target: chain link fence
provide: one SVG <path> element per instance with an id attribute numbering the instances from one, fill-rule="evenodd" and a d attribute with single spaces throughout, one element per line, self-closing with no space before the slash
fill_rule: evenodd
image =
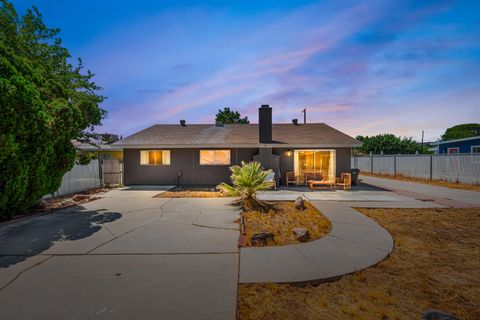
<path id="1" fill-rule="evenodd" d="M 443 180 L 456 183 L 475 184 L 480 185 L 480 154 L 443 154 L 441 155 L 386 155 L 356 156 L 352 157 L 352 168 L 356 168 L 363 172 L 390 175 L 394 176 L 399 175 L 410 177 L 434 180 Z"/>

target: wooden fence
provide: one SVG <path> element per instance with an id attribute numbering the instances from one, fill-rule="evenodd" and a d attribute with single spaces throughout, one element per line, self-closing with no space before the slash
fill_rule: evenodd
<path id="1" fill-rule="evenodd" d="M 123 185 L 123 164 L 120 160 L 116 159 L 111 159 L 107 160 L 103 160 L 101 173 L 103 185 L 109 186 L 116 185 Z"/>

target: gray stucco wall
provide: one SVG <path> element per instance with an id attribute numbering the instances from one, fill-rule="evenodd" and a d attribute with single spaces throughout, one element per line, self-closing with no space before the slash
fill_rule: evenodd
<path id="1" fill-rule="evenodd" d="M 161 184 L 177 184 L 177 171 L 182 170 L 181 184 L 215 185 L 221 182 L 226 182 L 230 181 L 230 173 L 228 165 L 216 165 L 212 166 L 199 164 L 199 149 L 170 149 L 171 154 L 170 165 L 161 166 L 149 165 L 140 165 L 140 149 L 124 149 L 124 183 L 127 185 L 138 185 L 143 184 L 148 185 Z M 254 154 L 258 153 L 258 149 L 231 149 L 231 160 L 232 164 L 239 164 L 243 161 L 251 161 Z"/>
<path id="2" fill-rule="evenodd" d="M 165 166 L 140 165 L 140 149 L 124 149 L 124 183 L 127 185 L 143 184 L 147 185 L 160 184 L 177 184 L 177 171 L 182 170 L 181 184 L 188 185 L 213 185 L 223 182 L 230 182 L 230 175 L 229 166 L 207 166 L 199 164 L 199 149 L 170 149 L 171 153 L 171 165 Z M 341 172 L 349 172 L 351 165 L 351 148 L 336 148 L 336 175 L 339 176 Z M 254 155 L 258 154 L 258 148 L 235 148 L 231 149 L 231 159 L 232 165 L 239 164 L 243 161 L 247 162 L 252 161 Z M 287 156 L 286 149 L 280 148 L 272 149 L 272 153 L 280 156 L 281 184 L 285 178 L 285 171 L 294 171 L 294 160 L 293 151 L 291 156 Z"/>

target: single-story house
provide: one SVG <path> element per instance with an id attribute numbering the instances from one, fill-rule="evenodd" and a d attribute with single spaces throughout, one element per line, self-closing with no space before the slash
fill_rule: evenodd
<path id="1" fill-rule="evenodd" d="M 434 143 L 435 148 L 434 150 L 436 154 L 455 154 L 459 153 L 466 154 L 480 154 L 480 136 L 472 137 L 438 142 Z"/>
<path id="2" fill-rule="evenodd" d="M 361 146 L 361 142 L 323 123 L 315 123 L 301 124 L 294 120 L 290 123 L 272 124 L 272 108 L 263 104 L 259 109 L 259 124 L 188 124 L 182 119 L 178 125 L 166 124 L 154 125 L 114 143 L 112 147 L 123 149 L 124 165 L 124 185 L 165 184 L 200 185 L 212 185 L 230 181 L 230 166 L 255 160 L 261 162 L 264 168 L 272 169 L 276 174 L 277 182 L 284 183 L 286 171 L 294 171 L 298 177 L 302 177 L 305 173 L 318 172 L 325 176 L 339 176 L 341 172 L 351 172 L 351 148 Z"/>
<path id="3" fill-rule="evenodd" d="M 110 145 L 112 144 L 100 144 L 96 145 L 85 143 L 74 143 L 77 150 L 88 152 L 97 152 L 99 160 L 114 160 L 114 159 L 118 160 L 123 161 L 123 148 Z"/>

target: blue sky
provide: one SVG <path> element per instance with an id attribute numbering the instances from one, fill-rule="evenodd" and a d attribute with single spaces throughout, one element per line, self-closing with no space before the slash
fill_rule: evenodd
<path id="1" fill-rule="evenodd" d="M 155 123 L 177 123 L 179 119 L 186 119 L 188 123 L 213 123 L 216 110 L 227 106 L 236 109 L 256 123 L 258 106 L 265 103 L 273 106 L 274 122 L 288 122 L 293 118 L 302 118 L 301 110 L 307 106 L 309 122 L 324 122 L 353 136 L 390 132 L 419 139 L 424 129 L 426 140 L 435 140 L 447 127 L 460 123 L 480 121 L 480 1 L 231 1 L 73 1 L 26 0 L 13 2 L 20 11 L 34 4 L 42 13 L 47 24 L 62 29 L 61 38 L 74 57 L 81 57 L 86 67 L 96 74 L 96 82 L 104 89 L 103 94 L 108 97 L 102 106 L 110 112 L 99 130 L 127 135 Z"/>

